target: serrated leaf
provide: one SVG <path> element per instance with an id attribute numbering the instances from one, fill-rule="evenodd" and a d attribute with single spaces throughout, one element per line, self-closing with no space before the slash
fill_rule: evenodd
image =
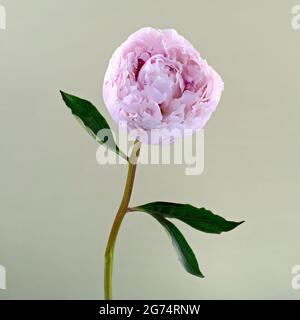
<path id="1" fill-rule="evenodd" d="M 191 205 L 187 204 L 182 204 L 166 202 L 154 202 L 143 205 L 134 208 L 134 210 L 147 212 L 151 214 L 155 214 L 165 218 L 175 218 L 189 225 L 194 228 L 203 232 L 210 233 L 220 234 L 220 233 L 229 231 L 235 228 L 239 225 L 245 221 L 240 222 L 228 221 L 220 216 L 215 214 L 208 210 L 204 208 L 197 208 Z"/>
<path id="2" fill-rule="evenodd" d="M 122 157 L 127 160 L 126 156 L 119 148 L 115 142 L 112 132 L 107 122 L 97 109 L 92 103 L 88 101 L 67 93 L 60 91 L 60 92 L 65 103 L 70 109 L 72 113 L 83 125 L 90 135 L 96 139 L 100 144 L 107 145 L 108 148 Z M 100 135 L 102 129 L 102 133 L 105 133 Z"/>
<path id="3" fill-rule="evenodd" d="M 172 241 L 173 246 L 177 253 L 179 260 L 187 272 L 198 277 L 204 278 L 204 276 L 201 272 L 197 260 L 193 251 L 186 240 L 183 235 L 175 225 L 160 215 L 154 214 L 149 214 L 152 216 L 162 225 L 167 232 L 170 237 Z"/>

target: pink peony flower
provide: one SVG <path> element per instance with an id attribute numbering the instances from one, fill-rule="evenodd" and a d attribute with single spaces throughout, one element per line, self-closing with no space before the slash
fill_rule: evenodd
<path id="1" fill-rule="evenodd" d="M 111 115 L 118 124 L 126 123 L 129 131 L 143 132 L 147 135 L 140 135 L 139 139 L 145 142 L 152 143 L 172 142 L 173 138 L 157 138 L 162 132 L 171 131 L 177 128 L 178 136 L 182 136 L 185 129 L 197 130 L 203 128 L 218 105 L 224 86 L 221 78 L 215 70 L 207 64 L 206 60 L 202 59 L 199 54 L 189 42 L 175 31 L 170 29 L 162 30 L 157 30 L 153 28 L 143 28 L 133 34 L 114 52 L 105 75 L 103 90 L 104 100 Z M 156 139 L 149 134 L 156 129 Z"/>

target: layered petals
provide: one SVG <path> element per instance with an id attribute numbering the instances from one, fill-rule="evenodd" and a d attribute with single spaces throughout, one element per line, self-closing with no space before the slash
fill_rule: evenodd
<path id="1" fill-rule="evenodd" d="M 174 30 L 157 30 L 153 28 L 143 28 L 130 36 L 115 52 L 112 57 L 105 75 L 103 90 L 103 97 L 109 111 L 116 122 L 126 124 L 129 131 L 144 132 L 138 137 L 143 141 L 149 143 L 170 143 L 175 139 L 167 138 L 157 138 L 157 133 L 175 129 L 181 130 L 179 136 L 184 135 L 184 129 L 190 129 L 195 130 L 203 128 L 218 104 L 224 87 L 222 79 L 214 69 L 210 67 L 207 63 L 187 40 L 181 36 Z M 151 131 L 155 131 L 156 138 L 151 137 Z"/>

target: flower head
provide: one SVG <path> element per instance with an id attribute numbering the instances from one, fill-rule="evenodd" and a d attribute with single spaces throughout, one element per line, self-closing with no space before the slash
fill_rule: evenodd
<path id="1" fill-rule="evenodd" d="M 136 132 L 140 140 L 149 143 L 173 142 L 174 135 L 167 135 L 164 133 L 177 130 L 177 135 L 182 136 L 185 129 L 197 130 L 203 128 L 218 104 L 224 87 L 222 79 L 215 70 L 211 67 L 206 62 L 188 41 L 172 29 L 160 30 L 152 28 L 143 28 L 133 34 L 114 52 L 105 75 L 103 90 L 104 100 L 111 115 L 117 123 L 126 123 L 128 130 Z M 153 136 L 151 132 L 157 132 Z"/>

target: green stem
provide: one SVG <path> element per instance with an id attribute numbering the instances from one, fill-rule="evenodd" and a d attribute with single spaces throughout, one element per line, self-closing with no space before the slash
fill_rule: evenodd
<path id="1" fill-rule="evenodd" d="M 137 160 L 139 156 L 141 145 L 140 141 L 136 141 L 134 145 L 132 153 L 129 159 L 127 179 L 125 188 L 120 206 L 115 218 L 109 237 L 105 253 L 104 279 L 104 284 L 105 300 L 112 300 L 112 280 L 113 264 L 114 250 L 115 244 L 120 227 L 124 217 L 127 211 L 133 188 L 134 181 L 136 170 L 137 164 Z"/>

